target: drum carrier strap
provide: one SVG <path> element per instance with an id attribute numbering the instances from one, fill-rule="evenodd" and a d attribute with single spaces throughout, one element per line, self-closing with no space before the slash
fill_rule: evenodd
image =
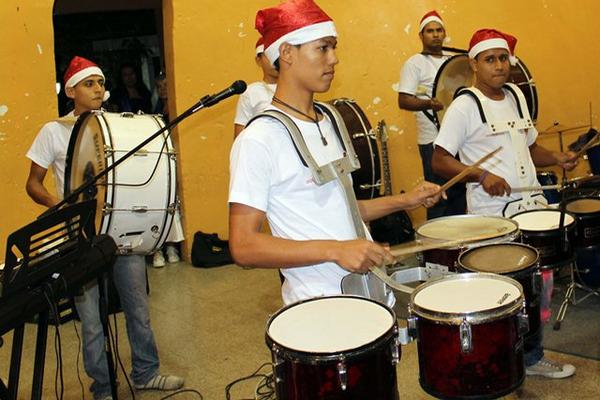
<path id="1" fill-rule="evenodd" d="M 251 119 L 246 126 L 250 125 L 254 121 L 260 118 L 271 118 L 280 122 L 286 129 L 291 138 L 296 151 L 303 165 L 311 171 L 314 180 L 319 186 L 337 179 L 340 182 L 355 230 L 357 238 L 369 239 L 361 216 L 350 176 L 351 172 L 360 168 L 360 163 L 352 145 L 350 137 L 342 117 L 334 107 L 326 103 L 314 102 L 316 108 L 330 119 L 343 149 L 343 157 L 322 166 L 318 165 L 312 156 L 298 127 L 289 116 L 279 110 L 266 110 Z M 391 290 L 385 286 L 385 281 L 389 285 L 395 283 L 382 271 L 374 267 L 372 273 L 361 274 L 361 278 L 370 298 L 385 303 L 391 294 Z M 373 273 L 377 276 L 379 280 L 374 279 L 380 284 L 374 284 Z"/>
<path id="2" fill-rule="evenodd" d="M 530 116 L 526 100 L 521 90 L 515 84 L 507 82 L 503 87 L 512 95 L 516 102 L 519 119 L 513 120 L 497 120 L 489 106 L 489 99 L 478 89 L 474 87 L 460 89 L 455 96 L 468 95 L 475 100 L 483 123 L 488 125 L 492 135 L 507 133 L 511 136 L 512 149 L 516 155 L 519 186 L 526 187 L 531 177 L 529 176 L 527 166 L 529 159 L 529 150 L 524 137 L 527 130 L 533 128 L 533 122 Z M 538 203 L 548 203 L 541 193 L 522 192 L 522 198 L 511 202 L 507 203 L 503 211 L 504 216 L 509 217 L 520 211 L 539 208 Z"/>

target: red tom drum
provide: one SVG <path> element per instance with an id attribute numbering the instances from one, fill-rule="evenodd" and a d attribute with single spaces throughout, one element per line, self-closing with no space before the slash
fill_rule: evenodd
<path id="1" fill-rule="evenodd" d="M 526 316 L 522 314 L 524 307 L 524 297 L 521 285 L 513 279 L 499 275 L 483 273 L 464 273 L 444 276 L 422 284 L 412 293 L 409 308 L 409 327 L 417 330 L 420 384 L 426 392 L 438 398 L 452 399 L 497 398 L 513 391 L 521 385 L 525 376 L 523 356 L 523 332 L 526 328 Z"/>
<path id="2" fill-rule="evenodd" d="M 282 309 L 272 316 L 267 325 L 266 342 L 272 353 L 274 378 L 276 383 L 276 395 L 278 400 L 363 400 L 367 399 L 398 400 L 396 365 L 401 357 L 395 313 L 391 309 L 375 301 L 356 296 L 331 296 L 311 299 L 292 304 Z"/>

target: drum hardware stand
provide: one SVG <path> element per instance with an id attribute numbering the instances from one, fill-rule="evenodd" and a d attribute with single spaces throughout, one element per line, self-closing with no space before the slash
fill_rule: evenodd
<path id="1" fill-rule="evenodd" d="M 553 329 L 557 331 L 561 329 L 561 324 L 565 317 L 569 303 L 576 305 L 582 302 L 590 296 L 595 295 L 600 297 L 600 292 L 575 281 L 575 271 L 578 271 L 576 260 L 573 260 L 570 264 L 570 274 L 571 280 L 565 293 L 564 299 L 559 309 Z M 581 289 L 587 292 L 584 296 L 579 299 L 576 298 L 575 288 Z M 578 276 L 579 272 L 577 272 Z"/>
<path id="2" fill-rule="evenodd" d="M 204 108 L 210 107 L 227 98 L 235 94 L 239 94 L 244 92 L 246 88 L 246 82 L 238 80 L 233 83 L 230 87 L 214 95 L 207 95 L 202 98 L 195 104 L 176 117 L 163 127 L 161 128 L 121 157 L 112 164 L 92 177 L 79 187 L 73 190 L 61 201 L 41 214 L 39 218 L 51 214 L 55 212 L 66 204 L 75 202 L 81 194 L 91 188 L 97 181 L 106 176 L 118 166 L 130 157 L 134 155 L 145 146 L 159 136 L 164 132 L 168 132 L 166 136 L 170 136 L 170 130 L 182 121 L 198 111 Z M 97 111 L 89 111 L 82 114 L 78 119 L 75 125 L 74 130 L 78 129 L 88 115 Z"/>

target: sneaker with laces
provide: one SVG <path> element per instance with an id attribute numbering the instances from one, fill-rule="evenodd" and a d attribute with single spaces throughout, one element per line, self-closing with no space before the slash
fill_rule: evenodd
<path id="1" fill-rule="evenodd" d="M 156 268 L 160 268 L 165 266 L 166 262 L 161 250 L 158 250 L 154 253 L 153 258 L 153 267 Z"/>
<path id="2" fill-rule="evenodd" d="M 565 378 L 571 376 L 575 373 L 575 367 L 570 364 L 562 364 L 555 362 L 549 360 L 545 358 L 543 358 L 535 364 L 526 368 L 526 375 L 531 376 L 540 376 L 553 379 Z"/>
<path id="3" fill-rule="evenodd" d="M 169 245 L 167 245 L 166 251 L 167 261 L 170 263 L 176 263 L 180 261 L 180 259 L 179 255 L 175 246 Z"/>
<path id="4" fill-rule="evenodd" d="M 184 384 L 184 378 L 172 375 L 157 375 L 146 383 L 141 385 L 136 384 L 135 387 L 138 390 L 173 390 L 180 389 Z"/>

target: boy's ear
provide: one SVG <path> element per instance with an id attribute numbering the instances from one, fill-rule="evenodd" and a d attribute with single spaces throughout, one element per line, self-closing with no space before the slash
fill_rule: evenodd
<path id="1" fill-rule="evenodd" d="M 68 97 L 72 99 L 74 98 L 75 90 L 74 92 L 74 87 L 66 87 L 65 89 L 65 93 L 67 96 Z"/>

